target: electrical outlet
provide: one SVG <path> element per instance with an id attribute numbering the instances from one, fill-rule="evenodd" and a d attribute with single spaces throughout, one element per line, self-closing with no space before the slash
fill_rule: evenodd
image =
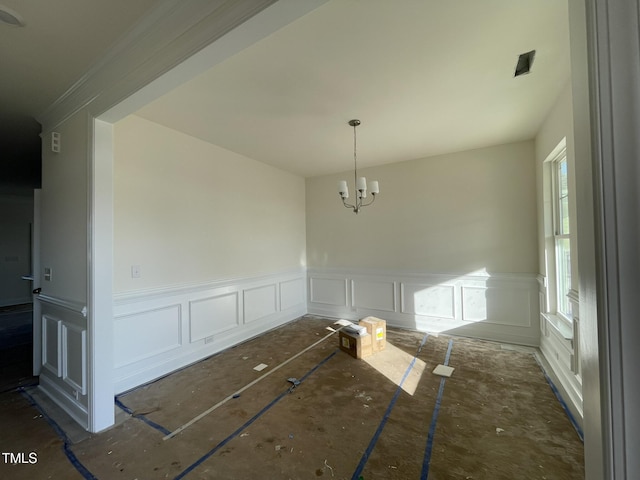
<path id="1" fill-rule="evenodd" d="M 141 269 L 140 265 L 132 265 L 131 268 L 131 277 L 134 278 L 140 278 L 141 276 Z"/>

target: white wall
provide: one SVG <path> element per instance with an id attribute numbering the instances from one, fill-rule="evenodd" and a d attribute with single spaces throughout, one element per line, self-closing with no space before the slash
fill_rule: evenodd
<path id="1" fill-rule="evenodd" d="M 305 265 L 305 204 L 303 179 L 135 116 L 130 116 L 115 124 L 114 209 L 114 293 L 121 293 L 163 287 L 198 283 L 233 277 L 243 277 L 299 268 Z M 140 265 L 141 278 L 132 278 L 131 265 Z"/>
<path id="2" fill-rule="evenodd" d="M 175 2 L 174 9 L 162 5 L 111 49 L 104 58 L 37 118 L 43 127 L 42 266 L 53 268 L 53 281 L 42 284 L 43 294 L 34 304 L 34 313 L 42 306 L 46 352 L 40 387 L 87 428 L 98 431 L 113 423 L 113 376 L 109 371 L 114 348 L 113 294 L 110 287 L 112 258 L 110 232 L 112 214 L 111 153 L 112 123 L 177 85 L 318 6 L 317 1 L 279 2 L 264 15 L 257 14 L 274 2 L 267 0 L 255 2 L 231 2 L 222 10 L 216 2 Z M 243 278 L 226 288 L 242 287 L 237 317 L 245 320 L 244 305 L 255 331 L 269 326 L 260 315 L 269 299 L 257 284 L 268 290 L 273 286 L 275 294 L 272 307 L 281 318 L 289 318 L 301 309 L 293 300 L 305 305 L 304 280 L 287 271 L 283 274 L 264 273 L 260 280 Z M 302 225 L 290 255 L 260 258 L 255 252 L 270 246 L 254 242 L 247 254 L 247 267 L 231 273 L 236 274 L 299 266 L 304 257 L 304 229 Z M 203 270 L 192 262 L 181 265 L 186 271 L 168 277 L 167 270 L 157 272 L 144 263 L 141 281 L 131 285 L 120 285 L 121 296 L 138 288 L 153 289 L 168 281 L 200 280 Z M 50 130 L 62 133 L 62 154 L 53 155 L 48 151 Z M 221 254 L 217 254 L 220 264 L 206 270 L 214 275 L 228 275 L 231 269 Z M 135 300 L 119 297 L 117 314 L 124 325 L 122 309 L 139 307 Z M 237 242 L 243 248 L 248 228 L 244 224 Z M 150 257 L 138 256 L 135 261 L 159 260 L 154 251 Z M 275 231 L 283 221 L 267 215 Z M 227 224 L 219 224 L 218 233 L 233 229 Z M 247 183 L 251 186 L 259 169 L 254 169 Z M 233 196 L 236 206 L 250 203 Z M 239 259 L 234 243 L 227 248 Z M 252 210 L 252 217 L 261 228 L 257 213 Z M 273 315 L 267 315 L 272 325 L 277 322 Z M 260 199 L 255 199 L 254 208 L 260 208 Z M 286 193 L 281 193 L 281 200 L 289 199 Z M 283 217 L 291 212 L 282 207 Z M 134 321 L 138 318 L 134 312 L 129 320 Z M 171 225 L 161 230 L 171 233 Z M 169 260 L 177 252 L 170 249 Z M 281 186 L 277 180 L 270 186 Z M 182 261 L 189 255 L 181 253 Z M 153 235 L 145 243 L 153 242 Z"/>
<path id="3" fill-rule="evenodd" d="M 566 137 L 568 172 L 568 186 L 571 197 L 569 205 L 570 229 L 577 232 L 577 214 L 575 196 L 576 189 L 575 174 L 575 157 L 572 96 L 571 84 L 569 82 L 562 91 L 537 134 L 535 140 L 537 188 L 538 216 L 538 240 L 539 262 L 539 274 L 547 275 L 545 262 L 544 247 L 545 236 L 544 221 L 544 203 L 549 201 L 543 193 L 543 163 L 562 139 Z M 578 261 L 572 261 L 572 278 L 579 279 Z M 577 234 L 571 240 L 571 252 L 577 252 Z M 571 286 L 577 289 L 577 284 Z"/>
<path id="4" fill-rule="evenodd" d="M 480 270 L 499 273 L 529 273 L 537 271 L 535 179 L 534 151 L 532 142 L 521 142 L 365 169 L 360 172 L 370 180 L 379 179 L 381 192 L 375 204 L 355 215 L 342 206 L 337 191 L 337 181 L 342 178 L 348 181 L 353 192 L 353 172 L 307 179 L 307 238 L 308 262 L 310 267 L 347 267 L 404 269 L 412 271 L 451 274 L 466 274 Z"/>
<path id="5" fill-rule="evenodd" d="M 571 86 L 569 82 L 562 91 L 538 132 L 535 139 L 537 190 L 537 201 L 539 269 L 539 274 L 546 275 L 545 255 L 544 203 L 549 201 L 543 194 L 543 163 L 563 138 L 567 138 L 567 160 L 570 172 L 575 173 L 575 159 L 573 143 L 573 126 L 572 105 Z M 575 222 L 575 215 L 571 215 L 575 210 L 575 204 L 573 204 L 574 209 L 570 212 L 570 216 Z M 574 262 L 572 266 L 577 266 L 577 262 Z M 571 179 L 576 177 L 572 174 Z"/>
<path id="6" fill-rule="evenodd" d="M 338 179 L 345 179 L 352 185 L 353 172 L 307 179 L 307 244 L 309 271 L 309 310 L 313 313 L 356 318 L 368 314 L 376 314 L 393 325 L 424 330 L 443 331 L 517 343 L 537 345 L 539 335 L 537 315 L 537 236 L 534 143 L 527 141 L 365 169 L 360 173 L 380 182 L 381 193 L 375 203 L 357 215 L 342 206 L 336 189 Z"/>
<path id="7" fill-rule="evenodd" d="M 114 318 L 115 393 L 122 392 L 235 344 L 306 313 L 305 268 L 305 184 L 301 178 L 135 116 L 129 116 L 114 125 Z M 132 265 L 140 266 L 140 278 L 132 278 Z"/>
<path id="8" fill-rule="evenodd" d="M 31 253 L 31 226 L 33 222 L 34 213 L 33 190 L 28 190 L 25 194 L 11 193 L 0 193 L 0 306 L 13 305 L 31 302 L 31 282 L 23 280 L 22 276 L 31 273 L 30 257 Z"/>
<path id="9" fill-rule="evenodd" d="M 87 168 L 88 144 L 88 119 L 86 111 L 80 111 L 56 129 L 61 135 L 61 153 L 53 153 L 50 149 L 49 133 L 45 133 L 43 140 L 41 211 L 42 220 L 41 229 L 41 266 L 52 268 L 53 280 L 46 282 L 42 279 L 43 272 L 37 272 L 41 277 L 42 292 L 51 296 L 84 303 L 87 295 L 87 191 L 88 172 Z"/>
<path id="10" fill-rule="evenodd" d="M 43 366 L 40 376 L 40 387 L 82 425 L 88 428 L 88 388 L 87 321 L 85 308 L 87 304 L 88 250 L 88 178 L 90 126 L 87 110 L 81 110 L 54 128 L 61 135 L 61 153 L 53 153 L 50 148 L 50 132 L 43 133 L 42 186 L 41 193 L 40 258 L 41 270 L 36 272 L 42 292 L 38 299 L 41 308 L 34 306 L 34 311 L 41 313 L 43 341 L 42 346 L 42 358 Z M 52 276 L 50 281 L 45 281 L 43 271 L 45 267 L 51 268 Z"/>

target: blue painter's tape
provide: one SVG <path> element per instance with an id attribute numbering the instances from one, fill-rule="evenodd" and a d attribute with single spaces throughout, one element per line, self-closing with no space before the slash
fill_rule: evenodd
<path id="1" fill-rule="evenodd" d="M 63 450 L 69 461 L 86 480 L 98 480 L 78 459 L 71 449 L 71 442 L 62 428 L 49 416 L 48 416 L 35 400 L 24 388 L 20 387 L 18 390 L 29 402 L 33 406 L 37 409 L 57 434 L 63 441 Z"/>
<path id="2" fill-rule="evenodd" d="M 181 479 L 196 468 L 213 455 L 249 426 L 283 398 L 289 395 L 289 388 L 280 394 L 240 427 L 191 465 L 174 478 L 177 480 Z M 335 356 L 339 350 L 335 350 L 304 375 L 299 381 L 301 383 L 329 360 Z"/>
<path id="3" fill-rule="evenodd" d="M 417 356 L 421 351 L 427 339 L 428 334 L 425 334 L 416 354 L 407 368 L 396 391 L 389 404 L 378 427 L 375 432 L 367 448 L 363 454 L 352 476 L 352 480 L 358 480 L 387 422 L 393 408 L 402 390 L 402 386 L 416 362 Z"/>
<path id="4" fill-rule="evenodd" d="M 444 377 L 440 379 L 440 384 L 432 417 L 428 433 L 420 480 L 425 480 L 428 478 L 430 463 L 437 420 L 445 386 L 446 378 Z M 444 365 L 448 365 L 453 344 L 453 339 L 450 338 L 444 364 Z"/>
<path id="5" fill-rule="evenodd" d="M 133 417 L 142 421 L 153 428 L 159 431 L 165 435 L 171 434 L 171 431 L 160 425 L 154 422 L 143 415 L 134 413 L 131 409 L 127 407 L 120 401 L 117 396 L 115 399 L 115 404 L 124 411 L 129 414 Z"/>

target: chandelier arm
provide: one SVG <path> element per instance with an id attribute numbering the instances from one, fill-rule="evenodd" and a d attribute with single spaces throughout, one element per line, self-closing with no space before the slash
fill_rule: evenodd
<path id="1" fill-rule="evenodd" d="M 359 206 L 363 207 L 368 206 L 374 203 L 376 196 L 376 194 L 372 194 L 372 200 L 369 202 L 365 204 L 366 203 L 363 203 Z"/>
<path id="2" fill-rule="evenodd" d="M 342 197 L 343 205 L 348 208 L 354 208 L 352 209 L 357 208 L 355 207 L 357 206 L 346 203 L 345 199 L 343 198 Z"/>

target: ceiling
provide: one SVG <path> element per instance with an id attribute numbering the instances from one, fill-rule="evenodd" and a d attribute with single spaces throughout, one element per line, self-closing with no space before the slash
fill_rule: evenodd
<path id="1" fill-rule="evenodd" d="M 358 130 L 358 165 L 376 165 L 533 138 L 553 103 L 569 78 L 569 50 L 567 4 L 557 0 L 459 0 L 444 2 L 437 0 L 332 0 L 142 108 L 138 115 L 230 150 L 305 177 L 347 170 L 352 166 L 353 131 L 346 122 L 354 117 L 363 121 Z M 26 24 L 22 28 L 0 25 L 0 55 L 3 73 L 0 78 L 0 138 L 20 146 L 23 133 L 33 138 L 35 118 L 77 81 L 109 48 L 152 8 L 161 2 L 157 0 L 0 0 L 0 4 L 20 13 Z M 537 50 L 531 74 L 512 78 L 519 53 Z M 0 159 L 6 166 L 10 161 L 6 148 Z"/>
<path id="2" fill-rule="evenodd" d="M 186 83 L 138 111 L 139 116 L 244 155 L 305 177 L 349 170 L 353 164 L 353 129 L 346 123 L 354 117 L 363 121 L 358 130 L 358 166 L 370 166 L 518 141 L 532 139 L 570 76 L 567 3 L 559 0 L 458 0 L 445 2 L 438 0 L 332 0 Z M 513 77 L 519 53 L 537 50 L 531 74 Z"/>
<path id="3" fill-rule="evenodd" d="M 130 29 L 158 0 L 0 0 L 0 8 L 7 8 L 18 14 L 24 22 L 24 27 L 13 27 L 0 23 L 0 57 L 2 73 L 0 77 L 0 139 L 4 148 L 0 151 L 1 184 L 10 181 L 18 184 L 28 180 L 25 176 L 31 174 L 36 160 L 38 171 L 40 154 L 39 139 L 40 126 L 35 119 L 72 86 L 107 50 L 113 43 Z"/>

